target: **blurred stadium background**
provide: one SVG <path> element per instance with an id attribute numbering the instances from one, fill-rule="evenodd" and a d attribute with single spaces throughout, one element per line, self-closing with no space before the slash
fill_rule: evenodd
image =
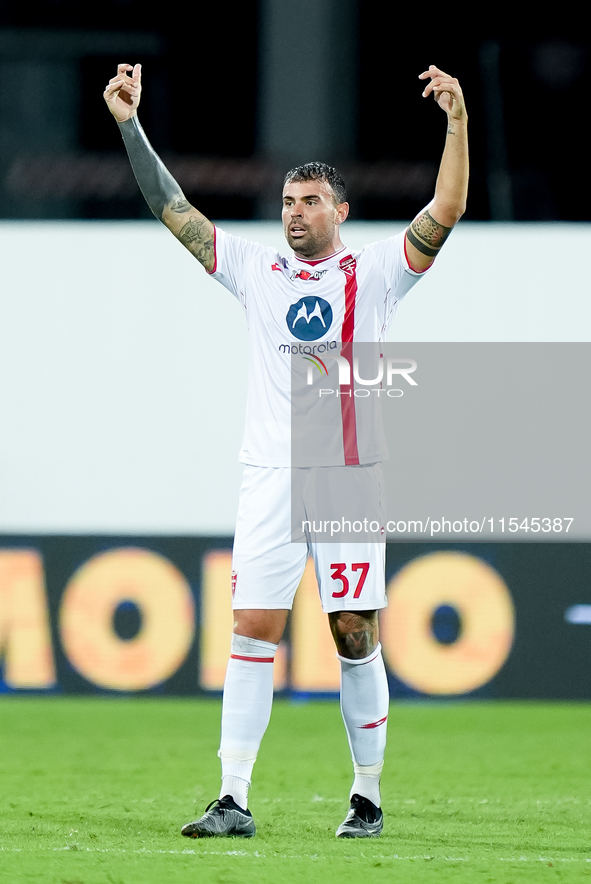
<path id="1" fill-rule="evenodd" d="M 418 74 L 434 62 L 460 79 L 470 115 L 472 176 L 468 212 L 429 276 L 400 312 L 392 332 L 399 341 L 588 341 L 591 315 L 584 265 L 591 243 L 589 178 L 583 167 L 590 50 L 589 38 L 539 22 L 523 32 L 489 24 L 466 34 L 452 24 L 417 22 L 416 10 L 343 0 L 261 1 L 200 7 L 189 23 L 186 8 L 151 14 L 136 0 L 114 0 L 109 7 L 37 0 L 27 5 L 3 1 L 0 31 L 0 248 L 3 270 L 0 306 L 0 689 L 5 692 L 198 694 L 220 690 L 229 643 L 229 555 L 241 471 L 237 459 L 244 417 L 246 333 L 239 308 L 151 216 L 136 186 L 117 130 L 101 95 L 118 62 L 142 62 L 144 87 L 140 114 L 144 127 L 190 199 L 211 218 L 235 232 L 282 247 L 279 188 L 287 166 L 318 158 L 340 166 L 349 185 L 352 210 L 346 242 L 354 247 L 400 230 L 431 197 L 444 138 L 444 119 L 438 108 L 422 100 Z M 511 544 L 391 544 L 387 553 L 390 605 L 382 630 L 393 696 L 589 699 L 590 543 Z M 277 689 L 300 696 L 333 694 L 338 688 L 336 662 L 311 575 L 306 573 L 277 670 Z M 399 654 L 405 638 L 413 653 Z"/>

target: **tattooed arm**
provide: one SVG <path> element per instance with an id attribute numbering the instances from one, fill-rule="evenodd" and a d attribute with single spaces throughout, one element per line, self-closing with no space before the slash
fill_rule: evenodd
<path id="1" fill-rule="evenodd" d="M 212 223 L 188 202 L 179 186 L 152 148 L 136 116 L 118 124 L 137 182 L 151 210 L 209 272 L 213 271 L 215 262 L 214 241 L 214 228 Z"/>
<path id="2" fill-rule="evenodd" d="M 431 65 L 429 70 L 420 75 L 420 79 L 431 78 L 423 93 L 426 98 L 431 92 L 448 117 L 446 141 L 437 180 L 434 199 L 412 222 L 406 233 L 407 254 L 412 268 L 421 272 L 431 265 L 455 224 L 459 221 L 466 207 L 469 167 L 468 163 L 467 116 L 462 92 L 458 81 Z"/>
<path id="3" fill-rule="evenodd" d="M 209 273 L 214 269 L 215 261 L 213 224 L 187 201 L 180 187 L 152 148 L 137 118 L 137 112 L 141 91 L 141 65 L 119 64 L 117 75 L 111 79 L 104 93 L 105 101 L 118 123 L 137 182 L 151 210 L 199 261 Z M 132 77 L 127 76 L 127 71 L 132 71 Z"/>

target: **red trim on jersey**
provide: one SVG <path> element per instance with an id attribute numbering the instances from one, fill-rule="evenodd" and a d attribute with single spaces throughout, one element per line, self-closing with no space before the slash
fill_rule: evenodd
<path id="1" fill-rule="evenodd" d="M 349 260 L 346 268 L 341 268 L 346 275 L 345 292 L 345 311 L 342 329 L 342 341 L 344 344 L 353 342 L 354 331 L 355 313 L 356 294 L 358 289 L 356 275 L 356 261 L 349 256 L 340 262 L 342 264 Z"/>
<path id="2" fill-rule="evenodd" d="M 336 252 L 331 255 L 324 258 L 313 260 L 309 260 L 303 259 L 298 256 L 294 253 L 295 259 L 301 262 L 312 266 L 316 266 L 318 264 L 331 259 L 346 249 L 343 245 L 343 248 Z"/>
<path id="3" fill-rule="evenodd" d="M 361 729 L 371 729 L 376 728 L 385 723 L 388 717 L 387 714 L 385 717 L 375 722 L 360 726 L 357 726 Z"/>
<path id="4" fill-rule="evenodd" d="M 217 259 L 216 236 L 216 228 L 214 225 L 214 266 L 212 270 L 210 271 L 205 271 L 210 275 L 216 272 L 217 268 Z"/>
<path id="5" fill-rule="evenodd" d="M 250 662 L 263 663 L 271 663 L 275 662 L 273 657 L 266 658 L 258 657 L 240 656 L 242 655 L 231 654 L 231 659 L 241 660 Z"/>
<path id="6" fill-rule="evenodd" d="M 435 259 L 425 268 L 418 270 L 412 266 L 407 253 L 407 236 L 405 232 L 404 241 L 404 251 L 405 257 L 410 269 L 417 273 L 423 273 L 427 271 L 432 265 Z"/>
<path id="7" fill-rule="evenodd" d="M 345 274 L 345 310 L 342 329 L 342 355 L 348 360 L 352 373 L 353 367 L 352 348 L 354 332 L 356 295 L 358 288 L 356 276 L 356 261 L 350 256 L 345 257 L 339 265 Z M 350 383 L 348 391 L 345 384 L 341 386 L 341 406 L 345 465 L 359 465 L 359 456 L 357 442 L 354 391 L 354 383 Z M 345 395 L 342 394 L 345 387 Z"/>

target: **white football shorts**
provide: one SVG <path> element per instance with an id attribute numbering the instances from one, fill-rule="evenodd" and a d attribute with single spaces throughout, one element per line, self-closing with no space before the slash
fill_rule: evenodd
<path id="1" fill-rule="evenodd" d="M 380 464 L 366 466 L 310 468 L 293 471 L 291 467 L 266 467 L 246 465 L 241 488 L 232 560 L 233 609 L 279 609 L 290 610 L 309 555 L 313 557 L 323 612 L 346 610 L 370 611 L 385 607 L 385 554 L 383 506 L 383 479 Z M 360 486 L 368 500 L 367 507 L 375 516 L 374 525 L 380 529 L 372 535 L 376 539 L 357 542 L 339 540 L 333 519 L 314 520 L 318 498 L 326 499 L 328 490 L 353 484 L 358 499 Z M 320 542 L 317 538 L 325 536 L 328 541 Z M 334 505 L 328 514 L 335 516 Z M 299 542 L 292 539 L 299 534 Z"/>

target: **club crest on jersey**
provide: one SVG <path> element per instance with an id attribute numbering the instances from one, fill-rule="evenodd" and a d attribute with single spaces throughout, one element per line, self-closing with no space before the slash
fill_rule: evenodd
<path id="1" fill-rule="evenodd" d="M 300 340 L 309 341 L 317 340 L 325 334 L 330 328 L 333 318 L 332 310 L 330 304 L 324 299 L 312 296 L 302 298 L 290 307 L 286 317 L 286 323 L 291 334 Z"/>
<path id="2" fill-rule="evenodd" d="M 326 274 L 327 270 L 317 270 L 313 271 L 303 270 L 297 270 L 292 271 L 290 278 L 291 280 L 300 279 L 307 281 L 308 280 L 319 280 Z"/>
<path id="3" fill-rule="evenodd" d="M 349 276 L 354 276 L 356 269 L 356 260 L 353 256 L 349 255 L 340 260 L 339 264 L 339 268 L 345 273 Z"/>

